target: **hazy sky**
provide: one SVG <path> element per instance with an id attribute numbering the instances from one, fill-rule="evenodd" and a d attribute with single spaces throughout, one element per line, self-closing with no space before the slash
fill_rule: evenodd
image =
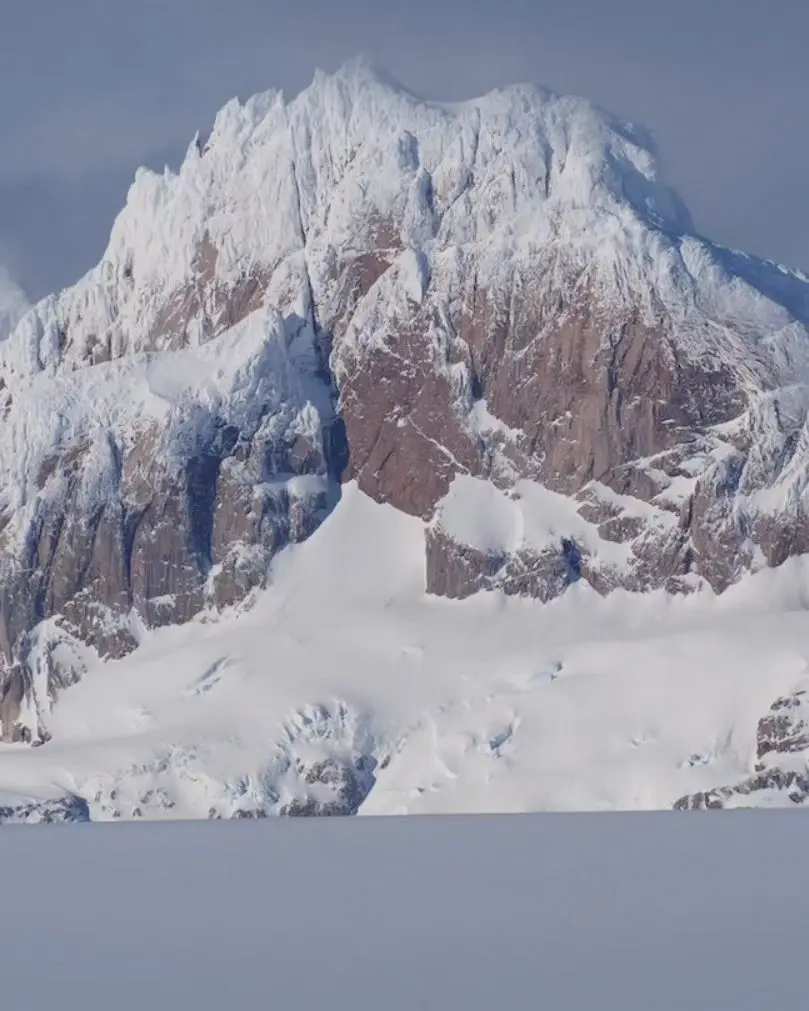
<path id="1" fill-rule="evenodd" d="M 559 91 L 583 94 L 615 112 L 653 127 L 664 151 L 667 174 L 689 204 L 699 229 L 717 240 L 809 270 L 809 3 L 793 0 L 343 0 L 5 0 L 0 15 L 0 258 L 35 297 L 75 279 L 97 260 L 137 164 L 175 164 L 196 129 L 204 131 L 227 98 L 279 86 L 292 93 L 308 84 L 315 66 L 332 69 L 361 50 L 372 54 L 412 89 L 433 98 L 462 98 L 514 80 L 532 80 Z"/>
<path id="2" fill-rule="evenodd" d="M 806 1006 L 806 898 L 809 881 L 805 811 L 736 811 L 701 814 L 617 814 L 462 817 L 275 819 L 257 821 L 1 827 L 0 850 L 4 868 L 3 1005 L 11 1009 L 77 1011 L 220 1011 L 233 1008 L 273 1008 L 332 1011 L 538 1011 L 702 1011 L 791 1011 Z"/>

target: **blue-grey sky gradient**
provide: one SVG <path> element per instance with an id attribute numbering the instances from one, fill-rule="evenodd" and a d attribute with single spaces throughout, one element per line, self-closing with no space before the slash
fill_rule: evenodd
<path id="1" fill-rule="evenodd" d="M 196 129 L 204 131 L 227 98 L 278 86 L 292 94 L 308 84 L 315 66 L 332 69 L 361 50 L 372 54 L 411 89 L 433 98 L 462 99 L 515 80 L 531 80 L 558 91 L 582 94 L 617 113 L 650 126 L 658 134 L 668 176 L 690 205 L 698 229 L 721 242 L 809 270 L 809 59 L 809 5 L 795 0 L 480 0 L 295 0 L 59 0 L 8 0 L 0 14 L 0 258 L 36 297 L 74 280 L 98 259 L 137 164 L 176 164 Z"/>

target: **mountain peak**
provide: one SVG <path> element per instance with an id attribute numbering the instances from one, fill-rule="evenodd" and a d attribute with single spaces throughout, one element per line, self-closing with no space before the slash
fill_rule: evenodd
<path id="1" fill-rule="evenodd" d="M 8 740 L 48 740 L 52 701 L 103 657 L 123 657 L 156 628 L 257 599 L 272 570 L 312 627 L 312 614 L 332 616 L 316 633 L 328 662 L 286 698 L 296 715 L 272 714 L 287 736 L 269 766 L 253 763 L 256 787 L 233 786 L 233 802 L 204 811 L 347 813 L 356 810 L 398 749 L 374 750 L 372 727 L 344 675 L 360 668 L 378 685 L 378 654 L 367 664 L 332 622 L 346 583 L 373 620 L 406 588 L 407 629 L 416 606 L 435 612 L 424 593 L 457 598 L 487 590 L 549 599 L 589 585 L 595 592 L 723 590 L 750 572 L 809 551 L 809 333 L 797 320 L 809 313 L 809 283 L 792 273 L 719 249 L 692 233 L 687 216 L 662 179 L 650 135 L 580 100 L 521 84 L 453 105 L 417 99 L 362 56 L 287 101 L 275 90 L 225 105 L 206 144 L 195 138 L 178 173 L 139 172 L 101 263 L 75 286 L 34 306 L 0 348 L 0 734 Z M 100 803 L 108 813 L 182 811 L 150 778 L 173 764 L 153 754 L 120 774 L 133 787 Z M 212 658 L 208 656 L 180 690 L 188 706 L 210 705 L 214 742 L 230 699 L 216 685 L 234 672 Z M 280 653 L 262 651 L 259 684 L 297 666 L 298 636 L 276 635 L 285 604 L 254 626 Z M 498 756 L 515 729 L 511 722 L 477 736 Z M 407 631 L 406 680 L 421 669 L 423 649 Z M 105 778 L 83 784 L 96 812 Z M 111 722 L 132 735 L 130 703 Z M 799 738 L 803 702 L 787 703 Z M 179 768 L 190 755 L 171 738 Z M 313 613 L 311 585 L 327 604 Z M 441 607 L 441 623 L 464 611 Z M 312 584 L 297 581 L 311 561 Z"/>

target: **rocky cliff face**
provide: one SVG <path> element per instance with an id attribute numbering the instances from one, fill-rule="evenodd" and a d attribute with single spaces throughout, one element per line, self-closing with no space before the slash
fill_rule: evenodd
<path id="1" fill-rule="evenodd" d="M 312 532 L 337 500 L 340 479 L 355 478 L 365 493 L 425 519 L 427 590 L 456 598 L 486 587 L 550 598 L 582 578 L 604 593 L 615 587 L 691 589 L 705 582 L 720 592 L 744 572 L 809 549 L 806 509 L 809 281 L 782 268 L 718 249 L 694 234 L 684 208 L 658 177 L 652 143 L 644 133 L 580 101 L 521 86 L 452 107 L 418 100 L 360 61 L 316 81 L 291 103 L 273 92 L 224 107 L 207 141 L 195 139 L 178 174 L 139 172 L 100 264 L 74 287 L 33 307 L 0 347 L 0 395 L 5 428 L 0 454 L 0 718 L 4 737 L 43 736 L 42 712 L 61 683 L 53 645 L 41 628 L 114 657 L 135 647 L 141 627 L 183 621 L 204 610 L 237 603 L 264 580 L 275 552 Z"/>
<path id="2" fill-rule="evenodd" d="M 263 581 L 271 558 L 283 545 L 306 538 L 330 509 L 338 493 L 329 455 L 334 423 L 327 378 L 306 329 L 268 308 L 257 312 L 210 343 L 144 355 L 125 355 L 106 363 L 34 375 L 26 385 L 9 386 L 3 461 L 11 478 L 5 487 L 0 604 L 0 646 L 6 662 L 0 715 L 5 736 L 42 737 L 42 714 L 60 685 L 62 664 L 49 663 L 55 642 L 65 637 L 94 646 L 102 655 L 118 657 L 136 646 L 140 628 L 186 620 L 206 608 L 235 604 Z M 58 625 L 41 623 L 58 615 Z"/>

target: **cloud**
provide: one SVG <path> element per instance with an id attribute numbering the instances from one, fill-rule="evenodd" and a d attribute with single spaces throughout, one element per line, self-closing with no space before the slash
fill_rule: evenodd
<path id="1" fill-rule="evenodd" d="M 12 278 L 10 274 L 4 266 L 0 263 L 0 340 L 6 337 L 29 307 L 27 299 L 22 289 Z"/>

